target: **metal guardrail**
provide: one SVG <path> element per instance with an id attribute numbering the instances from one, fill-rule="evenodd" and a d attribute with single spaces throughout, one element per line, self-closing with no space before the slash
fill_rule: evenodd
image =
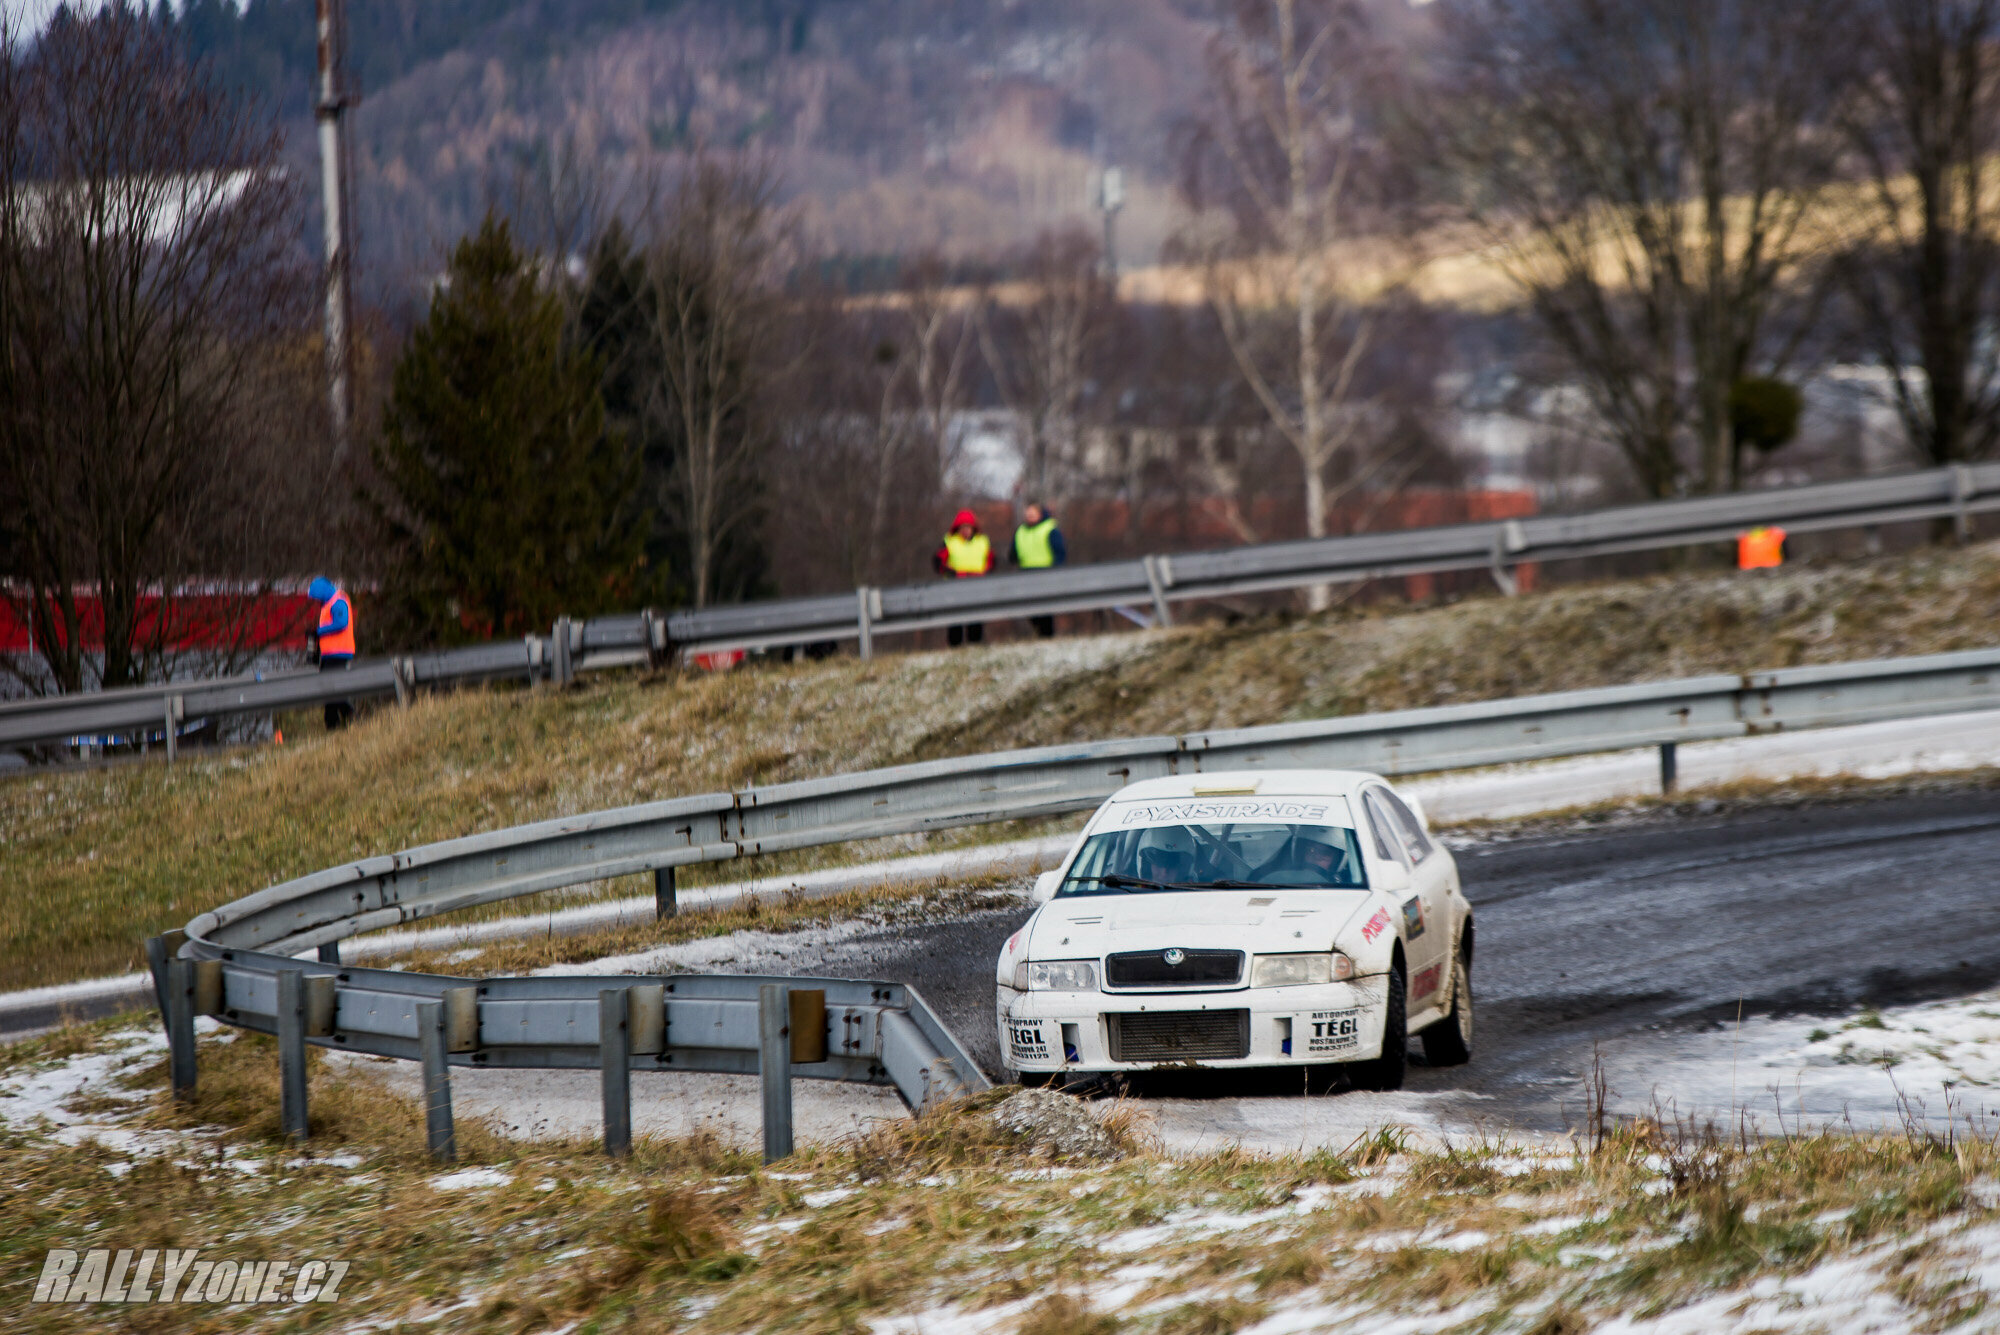
<path id="1" fill-rule="evenodd" d="M 581 671 L 660 660 L 670 654 L 854 641 L 866 658 L 878 637 L 973 621 L 1024 618 L 1125 606 L 1147 606 L 1156 625 L 1171 622 L 1171 603 L 1387 577 L 1484 568 L 1511 594 L 1517 565 L 1722 542 L 1753 523 L 1774 523 L 1800 533 L 1949 518 L 1965 537 L 1972 515 L 2000 510 L 2000 464 L 1982 464 L 1861 480 L 1638 505 L 1569 516 L 1546 516 L 1227 549 L 894 588 L 861 588 L 851 594 L 558 622 L 549 636 L 358 663 L 342 674 L 311 673 L 158 686 L 0 704 L 0 749 L 60 742 L 70 738 L 163 729 L 171 753 L 176 727 L 187 720 L 306 708 L 341 699 L 406 698 L 417 689 L 509 678 L 567 683 Z"/>
<path id="2" fill-rule="evenodd" d="M 449 1066 L 600 1066 L 605 1072 L 607 1145 L 629 1142 L 629 1070 L 662 1068 L 764 1072 L 767 1154 L 789 1146 L 789 1073 L 894 1084 L 913 1106 L 985 1086 L 985 1077 L 911 989 L 890 983 L 712 977 L 460 979 L 341 967 L 336 943 L 359 933 L 564 886 L 652 870 L 662 915 L 674 912 L 673 869 L 683 865 L 956 826 L 1035 818 L 1087 809 L 1136 779 L 1223 769 L 1300 767 L 1353 768 L 1398 775 L 1647 746 L 1661 748 L 1663 781 L 1671 785 L 1673 749 L 1680 743 L 2000 707 L 2000 649 L 1709 677 L 1364 716 L 1006 752 L 644 804 L 494 831 L 358 861 L 271 887 L 194 918 L 183 932 L 148 943 L 173 1051 L 174 1089 L 193 1088 L 193 1015 L 200 1012 L 278 1035 L 296 1113 L 285 1124 L 303 1134 L 305 1044 L 424 1060 L 430 1104 L 447 1108 L 432 1147 L 449 1150 Z M 800 995 L 819 994 L 825 1012 L 795 1010 Z M 827 1037 L 826 1049 L 798 1046 L 802 1035 Z M 294 958 L 317 947 L 320 963 Z"/>
<path id="3" fill-rule="evenodd" d="M 865 657 L 879 636 L 985 619 L 1016 619 L 1121 606 L 1148 607 L 1156 624 L 1171 621 L 1171 603 L 1387 577 L 1485 569 L 1511 594 L 1519 564 L 1601 556 L 1725 541 L 1754 524 L 1776 524 L 1800 533 L 1950 518 L 1963 538 L 1973 515 L 2000 510 L 2000 464 L 1982 464 L 1860 480 L 1628 506 L 1575 515 L 1543 516 L 1251 546 L 892 588 L 862 588 L 852 594 L 675 612 L 666 617 L 668 638 L 676 648 L 702 651 L 795 644 L 815 640 L 857 640 Z"/>

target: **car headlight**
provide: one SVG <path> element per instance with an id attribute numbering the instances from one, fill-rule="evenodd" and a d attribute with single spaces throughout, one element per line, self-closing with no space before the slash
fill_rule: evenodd
<path id="1" fill-rule="evenodd" d="M 1254 987 L 1269 987 L 1324 984 L 1353 977 L 1354 970 L 1352 960 L 1340 952 L 1326 953 L 1263 955 L 1255 957 L 1250 983 Z"/>
<path id="2" fill-rule="evenodd" d="M 1094 991 L 1097 987 L 1096 973 L 1093 961 L 1083 960 L 1030 962 L 1027 966 L 1028 986 L 1030 990 L 1067 992 Z"/>

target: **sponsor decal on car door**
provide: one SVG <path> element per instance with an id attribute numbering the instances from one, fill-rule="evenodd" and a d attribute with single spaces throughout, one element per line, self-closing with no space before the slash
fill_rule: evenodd
<path id="1" fill-rule="evenodd" d="M 1450 878 L 1447 858 L 1442 856 L 1410 808 L 1390 789 L 1371 790 L 1402 845 L 1412 869 L 1413 889 L 1424 921 L 1425 937 L 1422 951 L 1412 948 L 1411 1010 L 1444 1004 L 1450 954 L 1454 936 L 1451 923 Z"/>
<path id="2" fill-rule="evenodd" d="M 1441 962 L 1449 933 L 1442 896 L 1444 859 L 1437 857 L 1426 839 L 1420 846 L 1409 838 L 1402 822 L 1393 814 L 1392 796 L 1385 788 L 1368 788 L 1363 803 L 1379 853 L 1411 870 L 1412 885 L 1400 902 L 1400 919 L 1409 978 L 1409 1010 L 1412 1014 L 1436 1003 L 1436 971 L 1426 973 Z M 1430 983 L 1430 992 L 1421 991 L 1419 983 Z"/>

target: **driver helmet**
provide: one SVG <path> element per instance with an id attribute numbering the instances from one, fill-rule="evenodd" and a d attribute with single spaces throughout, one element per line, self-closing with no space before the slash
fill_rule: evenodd
<path id="1" fill-rule="evenodd" d="M 1194 874 L 1196 849 L 1192 834 L 1183 827 L 1168 827 L 1149 832 L 1139 854 L 1140 874 L 1147 879 L 1165 882 L 1185 881 Z"/>
<path id="2" fill-rule="evenodd" d="M 1296 857 L 1301 864 L 1317 869 L 1330 871 L 1337 870 L 1342 864 L 1345 854 L 1343 847 L 1310 833 L 1301 833 L 1295 837 Z"/>

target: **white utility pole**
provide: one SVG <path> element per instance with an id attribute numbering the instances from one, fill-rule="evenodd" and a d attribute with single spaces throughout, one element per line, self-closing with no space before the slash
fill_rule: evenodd
<path id="1" fill-rule="evenodd" d="M 332 421 L 336 438 L 336 458 L 343 458 L 348 451 L 351 415 L 350 357 L 351 323 L 351 233 L 344 114 L 352 101 L 345 79 L 346 24 L 343 0 L 316 0 L 318 89 L 315 106 L 321 159 L 326 271 L 325 340 Z"/>
<path id="2" fill-rule="evenodd" d="M 1103 261 L 1106 274 L 1115 279 L 1118 271 L 1115 243 L 1115 217 L 1123 205 L 1125 198 L 1121 168 L 1106 167 L 1101 174 L 1098 203 L 1103 215 Z"/>

